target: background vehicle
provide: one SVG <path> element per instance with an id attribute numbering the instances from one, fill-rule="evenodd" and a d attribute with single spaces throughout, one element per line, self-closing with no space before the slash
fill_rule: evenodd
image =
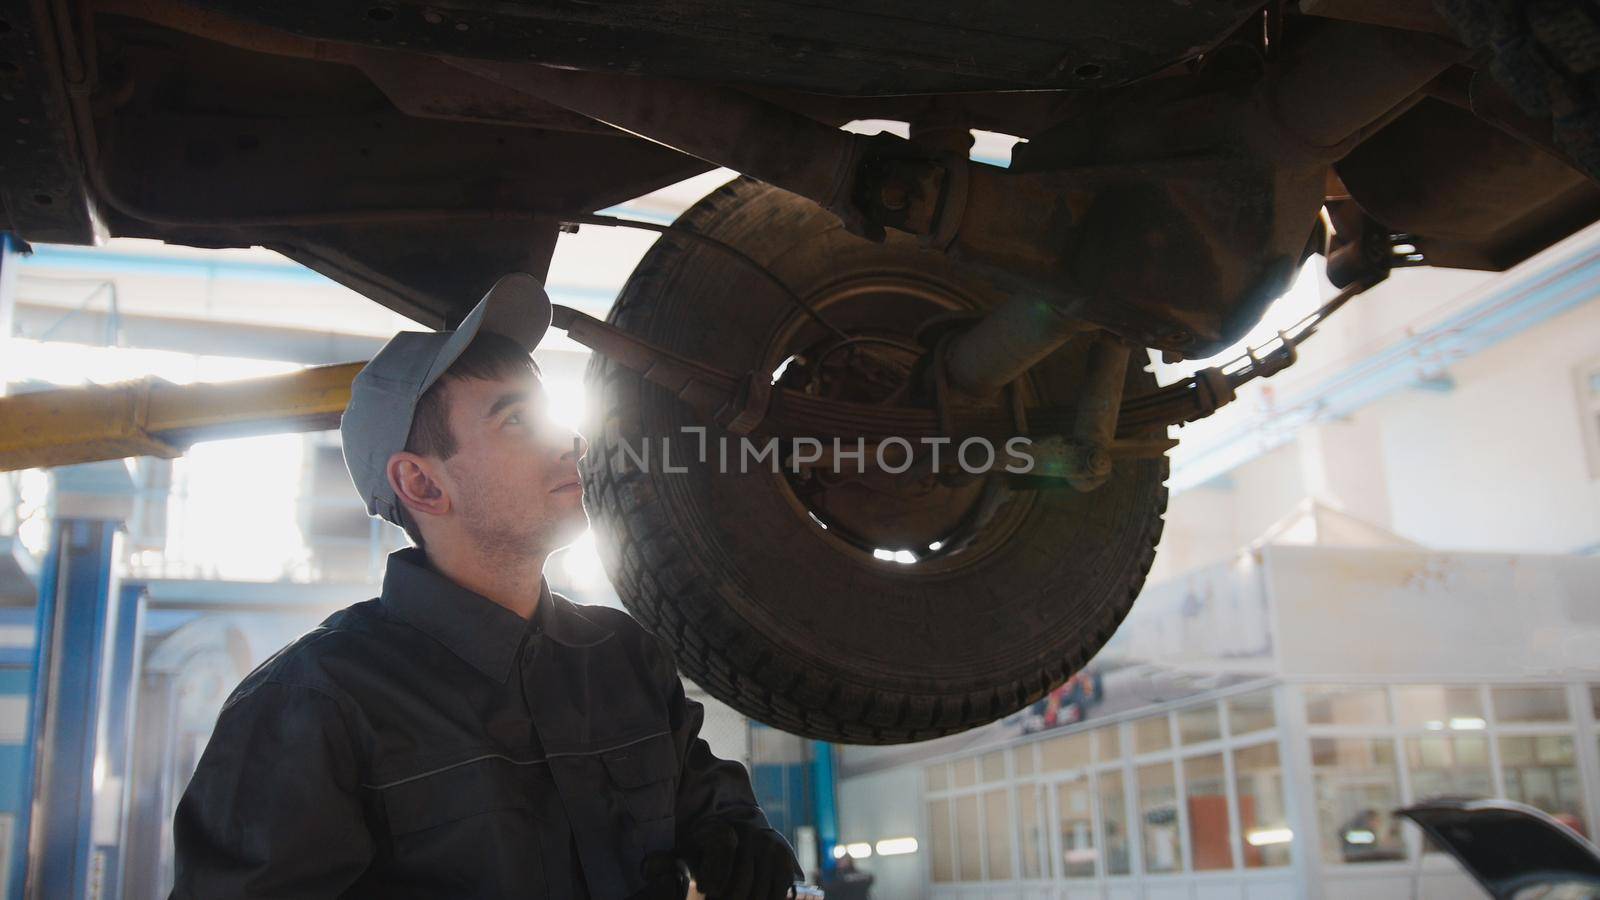
<path id="1" fill-rule="evenodd" d="M 1527 805 L 1503 800 L 1438 799 L 1397 811 L 1417 824 L 1435 844 L 1456 858 L 1491 897 L 1524 900 L 1578 900 L 1600 897 L 1600 857 L 1592 844 L 1547 813 Z"/>

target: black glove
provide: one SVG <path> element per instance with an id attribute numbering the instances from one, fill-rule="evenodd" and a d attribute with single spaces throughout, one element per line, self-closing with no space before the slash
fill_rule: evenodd
<path id="1" fill-rule="evenodd" d="M 647 855 L 641 865 L 641 872 L 645 880 L 644 886 L 638 891 L 628 896 L 625 900 L 684 900 L 687 894 L 687 878 L 680 875 L 678 859 L 668 852 L 658 852 Z"/>
<path id="2" fill-rule="evenodd" d="M 696 826 L 689 834 L 688 845 L 680 851 L 693 873 L 697 888 L 711 900 L 783 900 L 794 882 L 804 877 L 791 850 L 783 836 L 771 828 L 754 828 L 713 820 Z"/>

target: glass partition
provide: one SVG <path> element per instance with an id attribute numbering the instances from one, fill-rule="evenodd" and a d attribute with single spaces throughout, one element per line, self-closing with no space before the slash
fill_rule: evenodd
<path id="1" fill-rule="evenodd" d="M 1290 845 L 1294 837 L 1288 819 L 1284 793 L 1283 776 L 1277 743 L 1266 743 L 1234 750 L 1235 783 L 1240 826 L 1243 839 L 1241 850 L 1244 867 L 1259 868 L 1290 865 Z"/>
<path id="2" fill-rule="evenodd" d="M 1085 775 L 1059 783 L 1056 788 L 1058 825 L 1061 850 L 1061 873 L 1063 877 L 1072 878 L 1095 877 L 1097 854 L 1095 846 L 1091 798 L 1092 794 L 1091 780 Z"/>
<path id="3" fill-rule="evenodd" d="M 987 880 L 1008 880 L 1013 877 L 1010 802 L 1010 792 L 1004 789 L 985 792 L 984 798 L 987 869 Z"/>
<path id="4" fill-rule="evenodd" d="M 1183 867 L 1177 801 L 1175 773 L 1173 763 L 1169 761 L 1139 767 L 1137 771 L 1138 787 L 1138 804 L 1145 871 L 1151 873 L 1167 873 L 1180 871 Z"/>
<path id="5" fill-rule="evenodd" d="M 1131 873 L 1131 853 L 1129 824 L 1127 820 L 1126 793 L 1123 774 L 1119 769 L 1101 771 L 1097 777 L 1106 874 L 1111 875 L 1124 875 Z"/>
<path id="6" fill-rule="evenodd" d="M 1314 789 L 1323 861 L 1331 863 L 1368 863 L 1402 859 L 1406 856 L 1400 830 L 1390 813 L 1400 806 L 1400 793 L 1391 738 L 1313 738 L 1311 744 Z"/>
<path id="7" fill-rule="evenodd" d="M 1232 830 L 1228 805 L 1225 762 L 1222 753 L 1185 758 L 1182 763 L 1186 797 L 1191 865 L 1197 871 L 1233 869 Z"/>

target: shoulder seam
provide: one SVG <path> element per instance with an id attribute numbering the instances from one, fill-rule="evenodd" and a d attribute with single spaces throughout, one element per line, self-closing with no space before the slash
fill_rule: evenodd
<path id="1" fill-rule="evenodd" d="M 243 692 L 230 698 L 223 708 L 225 710 L 250 697 L 264 686 L 273 685 L 282 687 L 303 689 L 319 695 L 333 703 L 339 711 L 341 718 L 346 716 L 346 706 L 348 699 L 339 695 L 334 688 L 303 682 L 290 680 L 274 675 L 264 678 Z M 348 721 L 344 723 L 347 733 L 350 729 Z"/>

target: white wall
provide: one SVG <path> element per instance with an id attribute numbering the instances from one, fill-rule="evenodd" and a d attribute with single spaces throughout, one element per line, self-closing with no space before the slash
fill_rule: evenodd
<path id="1" fill-rule="evenodd" d="M 927 854 L 930 850 L 930 843 L 923 828 L 921 766 L 908 766 L 840 780 L 838 786 L 838 810 L 841 843 L 877 841 L 886 838 L 915 836 L 920 844 L 917 853 L 887 857 L 874 856 L 857 862 L 857 867 L 874 875 L 873 897 L 888 899 L 927 897 Z"/>
<path id="2" fill-rule="evenodd" d="M 1277 628 L 1279 669 L 1289 676 L 1336 677 L 1356 674 L 1404 679 L 1590 679 L 1600 672 L 1600 558 L 1428 552 L 1412 549 L 1270 546 L 1262 550 Z"/>
<path id="3" fill-rule="evenodd" d="M 1582 428 L 1585 417 L 1577 390 L 1576 368 L 1600 358 L 1600 301 L 1590 301 L 1470 358 L 1448 365 L 1456 387 L 1447 393 L 1411 391 L 1376 404 L 1370 414 L 1381 419 L 1395 531 L 1429 546 L 1464 549 L 1563 553 L 1600 542 L 1600 495 L 1590 474 Z"/>
<path id="4" fill-rule="evenodd" d="M 1260 536 L 1274 525 L 1293 513 L 1302 500 L 1307 496 L 1304 455 L 1297 444 L 1293 442 L 1265 454 L 1231 474 L 1237 499 L 1232 527 L 1237 549 Z"/>
<path id="5" fill-rule="evenodd" d="M 1391 526 L 1392 501 L 1388 488 L 1389 461 L 1386 457 L 1382 440 L 1386 418 L 1381 413 L 1374 415 L 1358 415 L 1304 429 L 1296 441 L 1306 493 L 1368 523 L 1386 528 Z"/>
<path id="6" fill-rule="evenodd" d="M 1428 547 L 1483 551 L 1549 553 L 1590 552 L 1600 541 L 1600 493 L 1585 432 L 1596 415 L 1586 407 L 1580 375 L 1600 357 L 1600 300 L 1592 300 L 1469 357 L 1441 364 L 1418 360 L 1418 375 L 1444 373 L 1453 387 L 1408 389 L 1376 401 L 1346 418 L 1301 429 L 1290 442 L 1237 467 L 1222 479 L 1172 496 L 1152 583 L 1228 557 L 1309 497 Z"/>
<path id="7" fill-rule="evenodd" d="M 1205 484 L 1170 498 L 1161 539 L 1155 561 L 1147 577 L 1146 584 L 1158 584 L 1169 579 L 1227 558 L 1240 546 L 1234 527 L 1237 496 L 1232 484 Z"/>
<path id="8" fill-rule="evenodd" d="M 1296 441 L 1265 453 L 1213 483 L 1170 496 L 1162 538 L 1147 583 L 1152 585 L 1201 567 L 1230 559 L 1242 548 L 1295 511 L 1300 502 L 1309 496 L 1304 473 L 1304 454 Z"/>

